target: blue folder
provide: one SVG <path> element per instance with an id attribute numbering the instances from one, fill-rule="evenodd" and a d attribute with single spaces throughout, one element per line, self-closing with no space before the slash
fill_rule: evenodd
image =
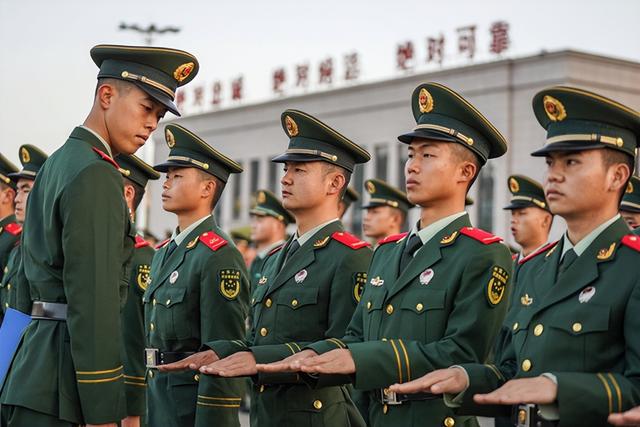
<path id="1" fill-rule="evenodd" d="M 5 313 L 3 322 L 0 328 L 0 390 L 2 389 L 6 376 L 22 338 L 24 332 L 31 321 L 31 316 L 10 308 L 9 307 Z"/>

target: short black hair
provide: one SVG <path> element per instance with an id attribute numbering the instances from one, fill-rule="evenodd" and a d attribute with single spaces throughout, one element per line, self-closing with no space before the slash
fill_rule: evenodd
<path id="1" fill-rule="evenodd" d="M 200 174 L 202 180 L 213 180 L 216 184 L 216 189 L 211 202 L 211 211 L 213 211 L 222 195 L 222 193 L 226 185 L 227 184 L 217 177 L 211 174 L 200 169 L 196 168 Z"/>
<path id="2" fill-rule="evenodd" d="M 123 182 L 125 186 L 129 185 L 129 186 L 133 187 L 134 191 L 133 205 L 133 209 L 136 210 L 140 204 L 144 195 L 146 191 L 144 187 L 137 183 L 127 178 L 123 178 Z"/>
<path id="3" fill-rule="evenodd" d="M 133 86 L 133 83 L 118 79 L 114 78 L 98 78 L 94 94 L 94 97 L 97 96 L 98 90 L 101 86 L 105 84 L 109 84 L 116 87 L 116 89 L 124 94 L 130 91 Z"/>

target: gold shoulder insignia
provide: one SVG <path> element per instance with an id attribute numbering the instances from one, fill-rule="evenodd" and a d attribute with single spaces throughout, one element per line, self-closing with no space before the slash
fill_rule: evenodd
<path id="1" fill-rule="evenodd" d="M 318 240 L 314 242 L 314 248 L 324 247 L 328 242 L 330 240 L 330 236 L 326 236 L 326 237 L 322 239 L 318 239 Z"/>
<path id="2" fill-rule="evenodd" d="M 616 244 L 614 241 L 608 248 L 604 248 L 600 249 L 597 255 L 597 259 L 600 260 L 605 260 L 609 259 L 612 255 L 614 251 Z"/>
<path id="3" fill-rule="evenodd" d="M 451 235 L 445 236 L 441 239 L 440 243 L 443 244 L 449 244 L 453 242 L 456 238 L 458 234 L 458 231 L 454 231 Z"/>
<path id="4" fill-rule="evenodd" d="M 186 246 L 187 249 L 191 249 L 191 248 L 195 247 L 199 239 L 199 236 L 188 242 L 188 244 Z"/>

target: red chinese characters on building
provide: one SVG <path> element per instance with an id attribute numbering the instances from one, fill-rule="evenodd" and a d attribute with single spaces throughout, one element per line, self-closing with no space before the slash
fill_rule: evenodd
<path id="1" fill-rule="evenodd" d="M 307 87 L 309 83 L 309 64 L 300 64 L 296 66 L 296 78 L 295 87 Z"/>
<path id="2" fill-rule="evenodd" d="M 286 81 L 286 76 L 285 69 L 281 67 L 277 69 L 273 72 L 272 81 L 272 89 L 274 93 L 278 94 L 282 94 L 284 91 L 284 85 Z"/>
<path id="3" fill-rule="evenodd" d="M 202 86 L 198 86 L 194 88 L 194 97 L 193 106 L 201 106 L 203 105 L 204 97 L 204 87 Z"/>
<path id="4" fill-rule="evenodd" d="M 240 76 L 232 81 L 232 94 L 231 99 L 234 101 L 238 101 L 242 100 L 243 96 L 243 76 Z"/>
<path id="5" fill-rule="evenodd" d="M 408 70 L 413 68 L 414 48 L 413 42 L 409 41 L 398 45 L 396 53 L 396 65 L 397 69 L 402 70 Z"/>
<path id="6" fill-rule="evenodd" d="M 345 69 L 344 78 L 346 81 L 350 81 L 358 79 L 360 73 L 359 58 L 358 53 L 354 52 L 344 56 L 344 67 Z"/>
<path id="7" fill-rule="evenodd" d="M 176 94 L 176 106 L 180 109 L 182 108 L 186 100 L 186 95 L 184 91 L 185 90 L 179 90 Z"/>
<path id="8" fill-rule="evenodd" d="M 438 64 L 442 64 L 444 57 L 444 52 L 445 40 L 444 36 L 440 33 L 439 37 L 427 37 L 427 57 L 426 62 L 428 63 L 437 62 Z"/>
<path id="9" fill-rule="evenodd" d="M 222 85 L 220 81 L 216 81 L 213 83 L 212 90 L 212 102 L 211 100 L 212 105 L 217 106 L 221 105 L 222 99 Z"/>
<path id="10" fill-rule="evenodd" d="M 320 63 L 319 68 L 319 84 L 331 84 L 333 80 L 333 58 L 328 58 Z"/>
<path id="11" fill-rule="evenodd" d="M 495 54 L 500 54 L 508 49 L 510 44 L 509 33 L 509 24 L 504 21 L 499 21 L 494 23 L 493 23 L 490 29 L 491 40 L 490 47 L 490 51 Z"/>
<path id="12" fill-rule="evenodd" d="M 469 26 L 461 27 L 457 29 L 458 37 L 458 52 L 461 54 L 465 54 L 469 59 L 473 59 L 475 55 L 475 47 L 476 49 L 475 37 L 476 25 L 471 25 Z"/>

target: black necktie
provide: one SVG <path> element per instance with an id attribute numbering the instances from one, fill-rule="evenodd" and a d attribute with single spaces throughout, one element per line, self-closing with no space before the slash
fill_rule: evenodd
<path id="1" fill-rule="evenodd" d="M 283 266 L 300 247 L 300 245 L 297 239 L 292 242 L 292 243 L 287 250 L 287 255 L 286 253 L 284 264 L 283 262 Z"/>
<path id="2" fill-rule="evenodd" d="M 406 244 L 402 254 L 400 265 L 400 272 L 403 272 L 412 259 L 414 254 L 423 244 L 420 238 L 417 234 L 413 234 L 410 238 Z"/>
<path id="3" fill-rule="evenodd" d="M 567 251 L 564 255 L 559 265 L 558 273 L 564 273 L 571 265 L 577 258 L 578 256 L 574 249 L 572 248 Z"/>
<path id="4" fill-rule="evenodd" d="M 172 239 L 169 244 L 165 253 L 162 264 L 164 264 L 177 247 L 176 241 Z"/>

